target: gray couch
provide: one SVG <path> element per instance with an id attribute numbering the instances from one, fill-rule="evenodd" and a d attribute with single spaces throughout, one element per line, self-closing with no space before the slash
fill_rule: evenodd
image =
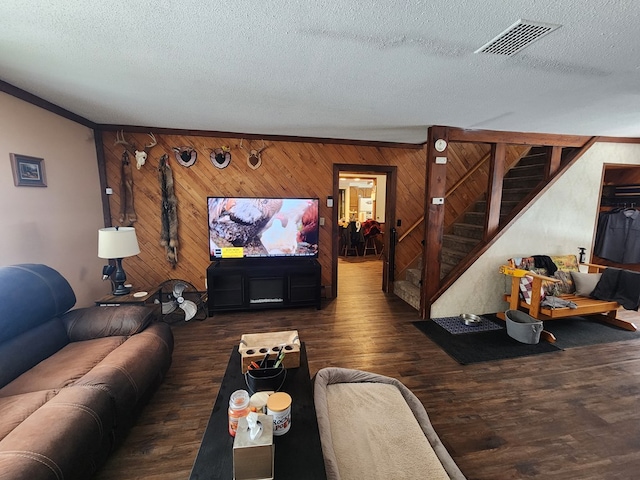
<path id="1" fill-rule="evenodd" d="M 0 479 L 58 479 L 89 479 L 124 437 L 140 410 L 163 379 L 171 363 L 173 337 L 168 324 L 157 322 L 155 310 L 142 306 L 96 307 L 72 309 L 76 300 L 71 286 L 58 272 L 44 265 L 24 264 L 0 267 Z"/>

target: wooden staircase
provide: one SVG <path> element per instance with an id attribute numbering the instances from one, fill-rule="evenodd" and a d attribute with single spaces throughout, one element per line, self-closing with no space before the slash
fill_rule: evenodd
<path id="1" fill-rule="evenodd" d="M 449 198 L 464 182 L 471 182 L 472 187 L 454 197 L 457 203 L 452 210 L 457 216 L 446 220 L 446 211 L 429 205 L 422 217 L 397 239 L 398 245 L 420 226 L 424 229 L 422 256 L 400 272 L 393 286 L 395 293 L 421 312 L 421 318 L 429 318 L 431 306 L 510 226 L 528 208 L 592 146 L 598 141 L 598 137 L 465 130 L 453 127 L 431 126 L 428 133 L 426 198 Z M 448 137 L 449 145 L 445 151 L 449 162 L 437 162 L 441 154 L 432 147 L 436 139 Z M 448 169 L 456 172 L 452 186 L 446 183 Z M 469 145 L 490 145 L 490 152 L 472 147 L 465 149 Z M 476 160 L 473 164 L 473 153 L 479 153 Z"/>
<path id="2" fill-rule="evenodd" d="M 482 195 L 464 215 L 462 221 L 456 222 L 451 226 L 448 233 L 443 236 L 440 278 L 446 277 L 482 240 L 484 236 L 484 228 L 487 205 L 486 196 Z M 532 147 L 528 153 L 519 160 L 517 164 L 508 171 L 504 178 L 500 213 L 501 223 L 512 214 L 525 198 L 544 181 L 545 173 L 545 167 L 548 157 L 548 149 L 541 147 Z"/>
<path id="3" fill-rule="evenodd" d="M 445 277 L 481 243 L 484 236 L 484 226 L 487 206 L 486 197 L 484 193 L 470 208 L 463 216 L 462 220 L 453 224 L 449 229 L 450 233 L 444 235 L 441 256 L 441 263 L 440 280 Z M 510 216 L 526 197 L 544 181 L 544 174 L 546 163 L 548 159 L 549 149 L 542 147 L 533 147 L 506 174 L 503 183 L 502 201 L 500 211 L 501 222 Z M 422 284 L 421 271 L 422 255 L 411 266 L 404 271 L 404 279 L 394 281 L 394 293 L 415 309 L 420 310 L 420 291 Z"/>

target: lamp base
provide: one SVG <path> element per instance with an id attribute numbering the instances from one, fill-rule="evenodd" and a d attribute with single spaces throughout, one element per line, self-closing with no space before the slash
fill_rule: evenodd
<path id="1" fill-rule="evenodd" d="M 114 288 L 113 292 L 112 292 L 114 296 L 125 295 L 130 293 L 130 288 L 125 286 L 126 279 L 126 275 L 122 267 L 122 258 L 118 258 L 116 261 L 116 270 L 114 276 Z"/>
<path id="2" fill-rule="evenodd" d="M 130 293 L 131 289 L 128 287 L 124 286 L 124 284 L 117 284 L 114 289 L 112 293 L 115 296 L 126 295 Z"/>

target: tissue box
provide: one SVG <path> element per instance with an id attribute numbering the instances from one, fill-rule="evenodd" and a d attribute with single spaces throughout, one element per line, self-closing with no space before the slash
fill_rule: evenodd
<path id="1" fill-rule="evenodd" d="M 242 335 L 239 345 L 239 351 L 241 356 L 242 372 L 246 372 L 248 366 L 252 361 L 261 362 L 268 352 L 270 354 L 269 359 L 275 360 L 281 347 L 285 349 L 285 356 L 283 362 L 284 369 L 296 368 L 300 366 L 300 341 L 297 330 L 289 331 L 273 332 L 254 334 L 246 334 Z"/>
<path id="2" fill-rule="evenodd" d="M 262 433 L 254 440 L 251 439 L 246 417 L 239 418 L 238 428 L 233 446 L 233 460 L 234 480 L 272 480 L 274 477 L 274 459 L 275 447 L 273 443 L 273 416 L 260 414 L 257 419 L 262 425 L 263 429 Z"/>

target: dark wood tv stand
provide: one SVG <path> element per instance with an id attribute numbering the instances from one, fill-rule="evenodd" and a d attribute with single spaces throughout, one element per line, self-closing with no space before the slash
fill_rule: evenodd
<path id="1" fill-rule="evenodd" d="M 225 259 L 214 261 L 207 269 L 208 312 L 210 316 L 217 312 L 225 311 L 314 306 L 321 309 L 321 267 L 316 258 L 279 258 L 259 258 Z"/>

